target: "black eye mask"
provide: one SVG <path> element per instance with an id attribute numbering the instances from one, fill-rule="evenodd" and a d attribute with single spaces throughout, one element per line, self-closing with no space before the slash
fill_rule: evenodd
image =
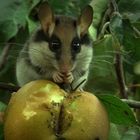
<path id="1" fill-rule="evenodd" d="M 71 49 L 72 53 L 79 53 L 81 49 L 81 42 L 79 38 L 77 37 L 76 37 L 72 40 L 71 45 Z"/>
<path id="2" fill-rule="evenodd" d="M 55 52 L 55 56 L 57 60 L 59 60 L 61 56 L 62 46 L 61 40 L 55 35 L 53 34 L 50 38 L 49 35 L 45 34 L 43 30 L 41 29 L 39 30 L 38 30 L 34 37 L 34 41 L 36 42 L 40 42 L 45 41 L 49 43 L 49 48 L 54 54 Z M 78 53 L 80 53 L 81 49 L 81 45 L 85 45 L 84 44 L 88 46 L 89 45 L 91 41 L 88 34 L 86 34 L 80 38 L 77 36 L 73 38 L 71 44 L 70 43 L 71 49 L 71 54 L 72 60 L 75 60 Z"/>
<path id="3" fill-rule="evenodd" d="M 61 42 L 59 38 L 56 36 L 54 35 L 53 34 L 49 40 L 49 47 L 52 52 L 59 53 L 61 49 Z"/>

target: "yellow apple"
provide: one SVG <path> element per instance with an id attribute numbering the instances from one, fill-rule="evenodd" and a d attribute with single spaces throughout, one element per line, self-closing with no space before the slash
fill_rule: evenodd
<path id="1" fill-rule="evenodd" d="M 24 86 L 15 93 L 13 95 L 10 101 L 5 115 L 4 132 L 5 140 L 56 140 L 60 139 L 67 140 L 107 140 L 109 132 L 109 122 L 107 113 L 104 107 L 97 97 L 90 93 L 86 92 L 76 91 L 72 93 L 67 93 L 54 83 L 49 81 L 43 80 L 38 80 L 29 83 Z"/>

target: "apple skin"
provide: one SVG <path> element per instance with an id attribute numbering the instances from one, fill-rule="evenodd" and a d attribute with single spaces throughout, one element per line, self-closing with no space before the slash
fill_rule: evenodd
<path id="1" fill-rule="evenodd" d="M 66 113 L 67 112 L 71 112 L 73 117 L 73 119 L 70 127 L 63 133 L 63 137 L 68 139 L 69 140 L 106 140 L 108 139 L 109 129 L 109 124 L 108 115 L 104 107 L 101 103 L 97 97 L 90 93 L 86 92 L 75 91 L 70 97 L 66 99 L 65 104 Z"/>
<path id="2" fill-rule="evenodd" d="M 59 139 L 70 140 L 107 140 L 109 133 L 109 124 L 108 115 L 104 107 L 97 97 L 90 93 L 86 92 L 76 91 L 72 93 L 67 93 L 54 83 L 46 80 L 38 80 L 29 83 L 22 87 L 17 92 L 13 94 L 5 114 L 4 131 L 5 140 L 55 140 Z"/>

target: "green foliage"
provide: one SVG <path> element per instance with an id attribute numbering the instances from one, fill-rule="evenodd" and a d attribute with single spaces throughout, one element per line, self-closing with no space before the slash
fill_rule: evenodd
<path id="1" fill-rule="evenodd" d="M 0 37 L 0 42 L 3 42 L 8 40 L 16 35 L 18 31 L 19 27 L 24 27 L 26 25 L 26 21 L 29 14 L 32 9 L 40 0 L 23 0 L 25 1 L 20 0 L 16 0 L 10 1 L 12 0 L 9 0 L 5 1 L 1 1 L 0 8 L 2 12 L 0 14 L 0 33 L 1 39 Z"/>
<path id="2" fill-rule="evenodd" d="M 3 124 L 0 123 L 0 140 L 1 140 L 5 139 L 3 137 Z M 0 103 L 0 112 L 2 112 L 6 109 L 6 105 L 1 102 Z"/>
<path id="3" fill-rule="evenodd" d="M 80 1 L 72 0 L 61 0 L 61 3 L 60 0 L 50 0 L 48 1 L 49 3 L 52 7 L 54 11 L 58 14 L 60 14 L 70 16 L 78 16 L 80 14 L 80 10 L 84 8 L 91 0 L 84 0 Z"/>
<path id="4" fill-rule="evenodd" d="M 122 140 L 139 140 L 140 138 L 140 129 L 137 127 L 133 127 L 135 128 L 129 128 L 129 130 L 125 132 L 124 136 L 120 139 Z"/>
<path id="5" fill-rule="evenodd" d="M 122 25 L 123 23 L 121 15 L 118 14 L 120 13 L 114 13 L 114 14 L 111 19 L 110 22 L 110 27 L 109 25 L 111 33 L 113 36 L 114 37 L 122 44 L 123 40 L 123 26 Z M 115 48 L 113 49 L 118 49 L 116 48 Z"/>
<path id="6" fill-rule="evenodd" d="M 138 21 L 139 19 L 140 21 L 140 13 L 139 15 L 140 11 L 140 1 L 138 0 L 129 0 L 129 4 L 127 0 L 120 0 L 118 4 L 118 7 L 120 12 L 123 16 L 128 17 L 131 21 L 133 23 Z"/>
<path id="7" fill-rule="evenodd" d="M 121 139 L 121 135 L 120 135 L 116 125 L 112 123 L 110 125 L 111 128 L 110 133 L 109 140 L 120 140 Z"/>
<path id="8" fill-rule="evenodd" d="M 134 71 L 134 67 L 136 63 L 140 61 L 140 53 L 139 55 L 140 49 L 139 45 L 140 43 L 140 36 L 135 35 L 135 32 L 133 28 L 136 28 L 131 24 L 130 19 L 129 19 L 125 17 L 125 18 L 117 13 L 111 18 L 110 25 L 110 29 L 113 36 L 114 37 L 118 40 L 121 46 L 123 46 L 123 49 L 121 48 L 120 47 L 121 50 L 126 52 L 126 54 L 124 54 L 124 59 L 128 61 L 124 61 L 124 67 L 126 71 L 132 74 L 137 74 Z M 120 48 L 118 48 L 114 48 L 117 50 Z"/>
<path id="9" fill-rule="evenodd" d="M 91 72 L 90 72 L 88 84 L 86 86 L 86 90 L 87 88 L 90 92 L 101 93 L 112 93 L 112 94 L 117 92 L 117 83 L 114 68 L 114 51 L 112 45 L 112 36 L 108 34 L 104 37 L 104 38 L 99 41 L 94 43 L 94 51 L 93 60 L 90 69 Z M 91 85 L 92 83 L 92 87 Z"/>
<path id="10" fill-rule="evenodd" d="M 123 102 L 118 98 L 114 96 L 110 95 L 101 95 L 97 97 L 99 97 L 99 98 L 103 103 L 106 107 L 107 108 L 110 119 L 111 122 L 116 124 L 131 125 L 135 125 L 137 123 L 134 115 L 132 111 L 127 104 Z"/>
<path id="11" fill-rule="evenodd" d="M 5 111 L 6 107 L 6 105 L 0 101 L 0 112 L 1 112 Z"/>

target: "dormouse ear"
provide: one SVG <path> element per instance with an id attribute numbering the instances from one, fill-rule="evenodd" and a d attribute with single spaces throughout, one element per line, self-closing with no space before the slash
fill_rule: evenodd
<path id="1" fill-rule="evenodd" d="M 84 35 L 88 30 L 88 29 L 92 22 L 93 18 L 93 11 L 92 7 L 88 5 L 83 11 L 82 11 L 77 23 L 78 27 L 78 32 L 80 36 Z"/>
<path id="2" fill-rule="evenodd" d="M 44 32 L 49 34 L 50 35 L 51 35 L 54 29 L 55 25 L 54 19 L 54 15 L 52 10 L 47 2 L 43 2 L 45 3 L 42 3 L 39 9 L 38 16 L 41 23 L 42 28 Z"/>

